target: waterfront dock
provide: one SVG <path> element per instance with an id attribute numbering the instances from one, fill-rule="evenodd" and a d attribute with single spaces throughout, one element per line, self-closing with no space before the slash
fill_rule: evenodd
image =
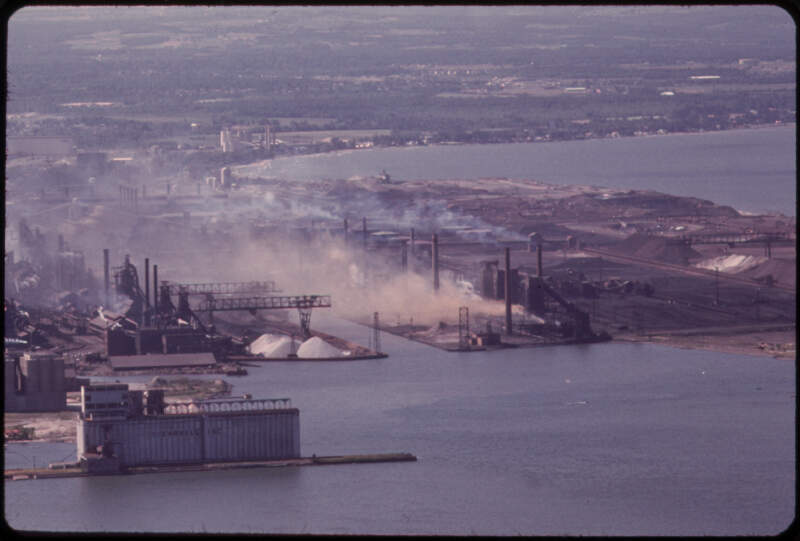
<path id="1" fill-rule="evenodd" d="M 417 457 L 409 453 L 385 453 L 381 454 L 372 454 L 304 457 L 278 460 L 256 461 L 223 462 L 192 464 L 175 464 L 140 466 L 129 467 L 119 472 L 103 473 L 86 472 L 76 465 L 59 468 L 43 468 L 7 469 L 4 473 L 5 480 L 22 480 L 85 477 L 91 477 L 101 475 L 120 475 L 154 473 L 212 471 L 235 469 L 281 467 L 322 465 L 417 461 Z"/>

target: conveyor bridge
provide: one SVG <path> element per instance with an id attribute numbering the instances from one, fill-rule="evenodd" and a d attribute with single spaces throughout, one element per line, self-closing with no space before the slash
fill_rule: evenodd
<path id="1" fill-rule="evenodd" d="M 206 312 L 240 310 L 285 309 L 290 308 L 307 309 L 314 308 L 331 307 L 331 297 L 327 295 L 304 295 L 300 296 L 278 296 L 223 298 L 210 298 L 200 302 L 193 310 L 200 312 Z"/>
<path id="2" fill-rule="evenodd" d="M 169 295 L 178 295 L 182 293 L 191 294 L 233 294 L 253 292 L 279 292 L 274 281 L 252 281 L 250 282 L 229 282 L 207 283 L 176 284 L 168 283 L 161 285 L 162 291 L 167 288 Z"/>

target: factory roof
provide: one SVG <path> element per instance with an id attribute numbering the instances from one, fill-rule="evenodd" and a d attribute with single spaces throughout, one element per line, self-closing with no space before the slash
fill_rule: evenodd
<path id="1" fill-rule="evenodd" d="M 209 352 L 201 353 L 154 354 L 141 355 L 119 356 L 110 356 L 109 360 L 113 370 L 137 369 L 156 367 L 160 368 L 169 367 L 198 366 L 205 366 L 212 365 L 216 363 L 213 353 Z"/>

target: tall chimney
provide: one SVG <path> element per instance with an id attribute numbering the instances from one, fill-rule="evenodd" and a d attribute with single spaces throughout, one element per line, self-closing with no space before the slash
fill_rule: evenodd
<path id="1" fill-rule="evenodd" d="M 412 226 L 411 231 L 411 239 L 410 250 L 412 255 L 414 255 L 415 249 L 415 230 Z"/>
<path id="2" fill-rule="evenodd" d="M 153 299 L 154 313 L 158 314 L 158 266 L 154 264 L 153 267 L 153 285 L 154 283 Z"/>
<path id="3" fill-rule="evenodd" d="M 366 248 L 367 244 L 367 225 L 366 221 L 367 221 L 366 217 L 363 217 L 362 220 L 363 241 L 363 247 Z"/>
<path id="4" fill-rule="evenodd" d="M 510 254 L 510 248 L 506 247 L 505 250 L 505 305 L 506 329 L 506 334 L 511 336 L 512 332 L 511 301 L 511 277 Z"/>
<path id="5" fill-rule="evenodd" d="M 536 253 L 537 251 L 537 275 L 540 279 L 542 276 L 542 252 L 543 244 L 540 240 L 537 244 Z"/>
<path id="6" fill-rule="evenodd" d="M 438 291 L 439 287 L 439 257 L 438 238 L 438 234 L 433 234 L 432 241 L 432 256 L 433 278 L 433 286 L 435 291 Z"/>
<path id="7" fill-rule="evenodd" d="M 349 230 L 348 219 L 344 217 L 344 241 L 346 245 L 348 242 Z"/>
<path id="8" fill-rule="evenodd" d="M 109 293 L 110 285 L 109 262 L 109 249 L 103 249 L 104 259 L 104 277 L 105 299 L 105 304 L 107 308 L 110 304 Z"/>
<path id="9" fill-rule="evenodd" d="M 145 299 L 144 310 L 146 315 L 145 318 L 145 325 L 149 325 L 149 315 L 150 297 L 149 293 L 150 289 L 149 274 L 149 258 L 145 258 L 145 263 L 144 267 L 145 271 L 145 277 L 144 281 L 145 285 Z"/>

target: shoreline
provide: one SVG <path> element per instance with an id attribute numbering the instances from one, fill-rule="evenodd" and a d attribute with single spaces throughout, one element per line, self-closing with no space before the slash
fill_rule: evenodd
<path id="1" fill-rule="evenodd" d="M 434 143 L 419 145 L 400 145 L 374 146 L 366 148 L 353 148 L 332 150 L 324 152 L 300 153 L 278 156 L 244 164 L 231 165 L 232 172 L 236 173 L 238 168 L 247 167 L 263 167 L 269 170 L 273 161 L 280 160 L 286 160 L 298 157 L 310 158 L 308 157 L 342 156 L 360 151 L 416 148 L 425 147 L 454 146 L 485 146 L 518 144 L 551 143 L 560 143 L 578 141 L 601 140 L 610 140 L 640 138 L 656 138 L 672 136 L 702 135 L 733 132 L 738 132 L 776 128 L 785 128 L 792 127 L 796 130 L 796 122 L 791 123 L 771 124 L 760 124 L 717 130 L 680 131 L 666 132 L 662 134 L 650 132 L 623 136 L 596 136 L 565 139 L 545 139 L 525 141 L 511 141 L 487 143 L 457 142 L 459 141 Z M 259 178 L 254 176 L 245 175 L 245 178 Z M 409 180 L 427 180 L 425 179 L 405 179 Z M 314 129 L 308 132 L 313 133 Z"/>
<path id="2" fill-rule="evenodd" d="M 711 351 L 719 353 L 750 356 L 760 358 L 772 358 L 778 360 L 796 360 L 796 336 L 795 331 L 768 331 L 761 333 L 738 334 L 732 329 L 726 334 L 681 335 L 665 333 L 661 334 L 656 332 L 639 336 L 633 334 L 616 336 L 613 341 L 633 343 L 645 343 L 679 349 L 702 351 Z"/>

